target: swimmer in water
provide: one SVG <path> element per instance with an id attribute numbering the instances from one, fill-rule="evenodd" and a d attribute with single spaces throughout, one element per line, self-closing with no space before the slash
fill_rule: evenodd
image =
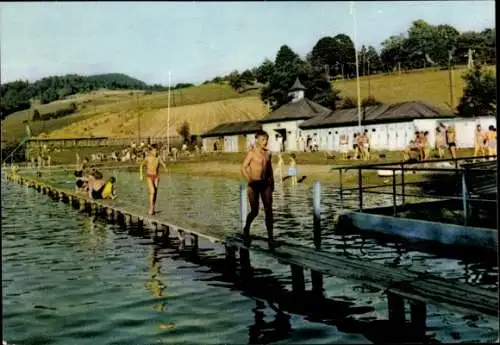
<path id="1" fill-rule="evenodd" d="M 164 169 L 167 173 L 167 168 L 165 163 L 158 156 L 158 147 L 154 143 L 149 151 L 149 153 L 141 163 L 140 168 L 140 176 L 141 182 L 143 179 L 143 167 L 146 166 L 146 179 L 149 191 L 149 214 L 154 216 L 155 212 L 155 207 L 157 196 L 159 180 L 159 176 L 160 164 Z"/>
<path id="2" fill-rule="evenodd" d="M 267 133 L 263 131 L 258 131 L 255 136 L 256 138 L 256 147 L 248 152 L 241 167 L 241 172 L 243 176 L 248 182 L 248 198 L 251 210 L 247 217 L 245 226 L 243 230 L 244 240 L 246 244 L 250 244 L 250 230 L 251 224 L 258 214 L 259 208 L 259 198 L 261 198 L 264 207 L 266 228 L 267 230 L 270 250 L 274 248 L 273 229 L 272 195 L 274 191 L 275 186 L 271 161 L 271 155 L 267 148 L 268 139 L 269 137 Z"/>

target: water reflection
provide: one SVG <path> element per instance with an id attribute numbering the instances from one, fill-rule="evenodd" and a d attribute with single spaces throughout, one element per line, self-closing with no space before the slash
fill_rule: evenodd
<path id="1" fill-rule="evenodd" d="M 254 324 L 249 327 L 249 344 L 267 344 L 279 341 L 287 338 L 291 330 L 290 316 L 276 306 L 272 303 L 268 303 L 268 305 L 274 312 L 274 317 L 272 321 L 268 322 L 264 321 L 265 315 L 265 303 L 259 300 L 255 300 L 256 306 L 252 310 L 254 314 Z"/>
<path id="2" fill-rule="evenodd" d="M 80 344 L 93 333 L 99 343 L 127 343 L 146 344 L 159 341 L 158 335 L 151 331 L 151 319 L 158 320 L 161 329 L 173 328 L 174 323 L 164 323 L 165 317 L 175 317 L 176 324 L 164 342 L 177 343 L 194 343 L 206 335 L 225 334 L 225 339 L 211 338 L 210 343 L 230 343 L 247 336 L 257 342 L 283 336 L 281 343 L 304 343 L 311 337 L 330 343 L 343 342 L 359 343 L 366 339 L 359 334 L 380 343 L 395 330 L 384 323 L 385 297 L 358 284 L 334 278 L 325 279 L 326 298 L 320 301 L 304 296 L 299 298 L 289 291 L 289 268 L 257 255 L 252 260 L 256 267 L 254 284 L 245 286 L 224 274 L 225 262 L 210 251 L 200 252 L 196 260 L 188 255 L 189 250 L 161 255 L 163 247 L 153 244 L 147 233 L 141 232 L 132 237 L 83 215 L 30 190 L 10 185 L 8 204 L 2 204 L 2 237 L 4 285 L 10 310 L 4 316 L 8 321 L 7 331 L 19 334 L 15 343 L 34 343 L 37 334 L 59 334 L 62 344 L 77 338 Z M 346 252 L 362 260 L 387 261 L 398 259 L 395 264 L 456 279 L 462 279 L 481 286 L 495 286 L 496 265 L 458 259 L 446 259 L 435 254 L 391 242 L 326 231 L 326 249 L 336 252 Z M 165 190 L 165 209 L 171 211 L 173 217 L 183 217 L 179 207 L 191 207 L 190 212 L 198 212 L 197 219 L 219 207 L 225 208 L 217 217 L 228 225 L 238 220 L 230 214 L 238 202 L 236 183 L 216 181 L 213 202 L 204 192 L 194 195 L 183 194 L 186 180 L 172 178 L 162 180 L 174 184 L 171 190 Z M 473 322 L 458 315 L 430 306 L 428 337 L 436 335 L 445 340 L 450 332 L 459 332 L 460 339 L 488 339 L 499 328 L 481 318 Z M 277 213 L 289 212 L 291 216 L 280 215 L 282 232 L 287 229 L 289 218 L 299 225 L 293 241 L 309 242 L 311 237 L 310 190 L 299 185 L 296 190 L 283 189 L 283 203 L 276 203 Z M 58 325 L 47 326 L 48 320 L 33 314 L 33 306 L 48 298 L 62 316 L 53 318 Z M 290 328 L 285 338 L 285 322 L 272 323 L 267 317 L 280 320 L 292 315 Z M 123 191 L 130 194 L 130 200 L 141 201 L 140 187 Z M 190 193 L 210 183 L 210 179 L 197 179 Z M 168 257 L 168 310 L 166 304 L 165 257 Z M 33 293 L 37 284 L 50 286 L 41 296 Z M 268 324 L 256 321 L 253 308 L 262 312 Z M 206 323 L 198 328 L 185 326 L 195 319 Z M 303 331 L 311 326 L 301 320 L 314 321 L 315 333 Z M 334 207 L 335 202 L 324 197 L 323 208 Z M 98 310 L 87 311 L 89 301 L 99 305 Z M 182 267 L 189 260 L 204 268 Z M 228 331 L 241 325 L 243 330 L 228 336 Z M 135 334 L 153 334 L 139 339 L 134 338 Z M 221 305 L 232 310 L 226 314 L 221 312 Z M 28 326 L 31 338 L 22 338 Z M 71 320 L 63 327 L 59 326 L 62 320 Z M 92 261 L 92 266 L 81 263 L 85 260 Z M 255 307 L 255 299 L 265 302 Z M 68 309 L 70 303 L 82 306 Z M 235 295 L 252 297 L 236 299 Z M 284 314 L 279 316 L 273 306 Z M 6 200 L 6 194 L 2 193 L 2 201 Z M 27 224 L 21 230 L 18 224 Z M 320 328 L 319 324 L 333 326 Z M 233 297 L 239 303 L 231 303 Z M 174 247 L 179 241 L 172 240 Z"/>

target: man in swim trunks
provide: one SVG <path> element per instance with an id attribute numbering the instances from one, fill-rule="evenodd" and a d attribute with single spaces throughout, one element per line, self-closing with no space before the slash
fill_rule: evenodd
<path id="1" fill-rule="evenodd" d="M 256 140 L 256 147 L 247 153 L 241 167 L 241 172 L 243 176 L 248 182 L 248 197 L 251 210 L 247 217 L 243 232 L 244 239 L 247 244 L 250 242 L 250 228 L 251 224 L 258 214 L 259 208 L 259 196 L 262 200 L 265 214 L 265 221 L 268 237 L 270 250 L 273 248 L 273 223 L 272 200 L 272 195 L 275 186 L 271 161 L 271 155 L 267 149 L 267 145 L 269 136 L 265 131 L 258 131 L 255 136 Z"/>
<path id="2" fill-rule="evenodd" d="M 153 144 L 149 152 L 149 153 L 141 163 L 140 168 L 140 179 L 143 180 L 143 167 L 146 166 L 146 172 L 147 176 L 146 179 L 149 191 L 149 212 L 150 216 L 155 214 L 155 207 L 157 196 L 158 187 L 159 181 L 159 169 L 161 164 L 167 173 L 167 168 L 165 163 L 158 156 L 158 149 L 157 144 Z"/>
<path id="3" fill-rule="evenodd" d="M 446 134 L 446 140 L 452 158 L 456 160 L 456 134 L 454 125 L 449 125 L 445 132 Z"/>

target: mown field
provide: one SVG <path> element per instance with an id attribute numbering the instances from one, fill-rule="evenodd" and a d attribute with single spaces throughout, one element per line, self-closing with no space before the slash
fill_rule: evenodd
<path id="1" fill-rule="evenodd" d="M 72 125 L 51 132 L 47 137 L 56 138 L 87 137 L 91 135 L 98 137 L 102 136 L 117 137 L 135 137 L 140 129 L 141 136 L 177 136 L 177 130 L 184 121 L 188 122 L 191 134 L 199 134 L 207 131 L 219 123 L 257 119 L 261 118 L 267 111 L 266 107 L 260 100 L 258 95 L 245 97 L 174 107 L 170 109 L 170 128 L 168 128 L 168 110 L 165 108 L 157 110 L 145 107 L 119 110 L 73 123 Z"/>
<path id="2" fill-rule="evenodd" d="M 166 108 L 168 104 L 168 92 L 154 92 L 146 95 L 143 91 L 111 91 L 107 90 L 80 95 L 74 95 L 65 100 L 55 102 L 45 105 L 34 105 L 31 109 L 18 112 L 10 115 L 1 123 L 3 140 L 16 140 L 23 136 L 25 131 L 23 121 L 29 120 L 34 135 L 49 136 L 53 132 L 62 128 L 74 125 L 81 121 L 93 119 L 99 123 L 102 116 L 115 115 L 120 119 L 118 123 L 123 121 L 122 117 L 132 114 L 136 116 L 138 112 L 145 114 L 149 112 Z M 252 91 L 240 94 L 227 85 L 223 84 L 207 84 L 199 86 L 171 91 L 172 108 L 190 105 L 208 103 L 223 100 L 253 97 L 250 99 L 259 101 L 255 96 L 259 91 Z M 34 107 L 42 113 L 49 112 L 68 106 L 72 102 L 78 105 L 78 112 L 67 117 L 42 121 L 31 122 Z M 116 131 L 112 123 L 108 128 L 110 133 L 121 133 L 122 137 L 127 135 L 118 130 Z M 94 128 L 98 127 L 90 125 L 84 136 L 96 136 L 89 127 Z M 244 110 L 249 102 L 245 99 L 242 103 Z M 207 108 L 214 108 L 211 104 Z"/>
<path id="3" fill-rule="evenodd" d="M 430 103 L 445 110 L 449 109 L 450 95 L 449 70 L 444 70 L 421 69 L 399 74 L 395 73 L 388 75 L 376 75 L 360 78 L 360 88 L 361 98 L 367 98 L 370 94 L 378 100 L 384 103 L 397 103 L 397 102 L 418 100 Z M 463 66 L 453 70 L 454 88 L 454 106 L 457 106 L 462 95 L 465 84 L 462 77 L 467 71 Z M 350 80 L 339 80 L 334 82 L 334 87 L 341 91 L 341 96 L 346 96 L 356 99 L 357 95 L 355 78 Z M 496 71 L 496 66 L 491 66 L 492 71 Z"/>

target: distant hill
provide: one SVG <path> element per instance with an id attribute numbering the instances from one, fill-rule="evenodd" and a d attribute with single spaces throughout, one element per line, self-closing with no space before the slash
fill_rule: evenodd
<path id="1" fill-rule="evenodd" d="M 149 85 L 142 81 L 124 74 L 118 73 L 110 73 L 87 76 L 72 74 L 61 76 L 53 76 L 43 78 L 32 83 L 25 81 L 18 81 L 2 84 L 0 87 L 1 101 L 0 108 L 1 118 L 3 119 L 12 113 L 30 108 L 33 102 L 45 104 L 64 99 L 69 96 L 81 93 L 86 93 L 100 89 L 115 90 L 136 90 L 163 91 L 167 89 L 164 85 Z"/>
<path id="2" fill-rule="evenodd" d="M 109 89 L 118 89 L 116 88 L 125 89 L 131 89 L 144 90 L 150 88 L 150 86 L 144 82 L 140 80 L 127 75 L 122 73 L 109 73 L 105 74 L 90 75 L 86 77 L 91 83 L 95 83 L 100 85 L 104 88 Z"/>

